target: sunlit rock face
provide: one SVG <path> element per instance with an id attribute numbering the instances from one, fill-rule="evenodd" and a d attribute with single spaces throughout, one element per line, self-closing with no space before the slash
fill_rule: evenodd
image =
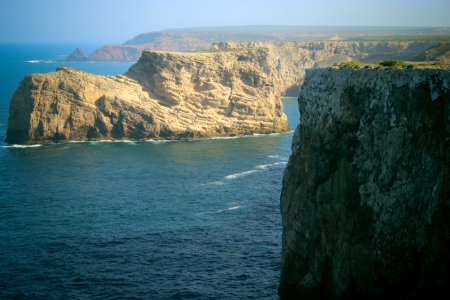
<path id="1" fill-rule="evenodd" d="M 7 141 L 11 143 L 25 143 L 105 139 L 126 139 L 141 140 L 150 138 L 163 139 L 193 138 L 263 133 L 284 132 L 288 130 L 286 117 L 283 112 L 280 96 L 284 93 L 297 94 L 307 69 L 333 65 L 334 63 L 356 59 L 367 61 L 389 58 L 408 59 L 434 46 L 431 42 L 329 42 L 276 42 L 220 43 L 213 46 L 211 51 L 203 51 L 183 53 L 141 51 L 145 48 L 135 49 L 129 45 L 121 45 L 120 49 L 109 46 L 102 50 L 113 55 L 105 60 L 133 60 L 141 56 L 138 62 L 126 74 L 118 76 L 98 76 L 67 67 L 63 67 L 52 73 L 27 75 L 15 93 L 11 102 L 7 135 Z M 74 56 L 85 56 L 79 51 L 75 51 Z"/>
<path id="2" fill-rule="evenodd" d="M 370 63 L 380 60 L 391 59 L 411 60 L 427 51 L 448 45 L 448 43 L 426 42 L 398 41 L 351 42 L 335 41 L 322 41 L 320 42 L 227 42 L 214 44 L 213 48 L 223 49 L 250 48 L 263 48 L 268 49 L 271 58 L 276 66 L 277 74 L 280 79 L 281 89 L 291 96 L 297 96 L 300 87 L 305 77 L 306 70 L 314 68 L 330 67 L 337 63 L 355 60 L 359 60 L 363 62 Z M 433 60 L 434 56 L 429 58 Z"/>
<path id="3" fill-rule="evenodd" d="M 233 51 L 190 53 L 144 52 L 138 63 L 132 66 L 126 74 L 117 76 L 103 76 L 95 75 L 69 67 L 61 67 L 55 72 L 44 74 L 34 74 L 26 76 L 14 94 L 11 102 L 7 135 L 7 143 L 43 143 L 76 140 L 130 139 L 134 140 L 157 139 L 191 139 L 209 137 L 288 132 L 287 118 L 283 111 L 278 82 L 273 63 L 268 57 L 268 51 L 264 49 L 243 49 Z"/>

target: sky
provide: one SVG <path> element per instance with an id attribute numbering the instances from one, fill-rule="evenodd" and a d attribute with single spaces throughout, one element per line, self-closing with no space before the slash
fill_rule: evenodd
<path id="1" fill-rule="evenodd" d="M 377 26 L 417 26 L 450 27 L 450 0 L 293 0 L 120 0 L 0 0 L 0 43 L 17 42 L 50 42 L 121 43 L 143 32 L 156 31 L 169 28 L 178 28 L 212 26 L 247 25 L 294 25 Z"/>

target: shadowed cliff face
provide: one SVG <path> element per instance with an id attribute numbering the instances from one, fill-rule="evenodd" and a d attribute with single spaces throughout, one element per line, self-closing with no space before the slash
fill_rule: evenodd
<path id="1" fill-rule="evenodd" d="M 138 63 L 131 67 L 127 74 L 116 76 L 99 76 L 71 68 L 63 67 L 52 73 L 42 74 L 32 74 L 24 79 L 14 94 L 10 106 L 7 139 L 7 143 L 41 143 L 74 140 L 127 139 L 142 140 L 151 138 L 160 139 L 188 139 L 205 137 L 284 132 L 288 130 L 287 117 L 283 112 L 281 99 L 274 68 L 269 59 L 267 51 L 263 49 L 238 50 L 236 51 L 193 53 L 145 52 Z"/>
<path id="2" fill-rule="evenodd" d="M 450 212 L 448 176 L 450 127 L 448 122 L 450 99 L 448 70 L 349 70 L 318 69 L 308 71 L 299 99 L 301 122 L 294 137 L 291 156 L 284 176 L 281 203 L 283 230 L 282 268 L 279 292 L 283 299 L 420 299 L 448 291 L 450 278 Z"/>

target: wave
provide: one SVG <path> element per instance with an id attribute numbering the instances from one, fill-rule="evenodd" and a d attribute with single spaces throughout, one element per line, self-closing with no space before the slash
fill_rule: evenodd
<path id="1" fill-rule="evenodd" d="M 225 176 L 224 178 L 228 180 L 231 180 L 243 177 L 249 175 L 253 173 L 258 172 L 258 170 L 248 170 L 250 171 L 246 171 L 229 175 Z"/>
<path id="2" fill-rule="evenodd" d="M 55 60 L 30 60 L 26 61 L 26 62 L 34 64 L 41 63 L 54 63 L 58 61 Z"/>
<path id="3" fill-rule="evenodd" d="M 23 145 L 13 144 L 11 145 L 1 146 L 4 148 L 34 148 L 42 146 L 42 144 Z"/>
<path id="4" fill-rule="evenodd" d="M 158 144 L 173 142 L 177 141 L 175 140 L 157 140 L 150 139 L 146 140 L 143 142 Z"/>
<path id="5" fill-rule="evenodd" d="M 192 142 L 194 141 L 213 140 L 226 140 L 230 139 L 249 138 L 263 137 L 270 136 L 274 136 L 285 135 L 293 132 L 293 130 L 290 130 L 292 131 L 281 133 L 274 133 L 262 134 L 256 133 L 248 135 L 225 136 L 212 137 L 206 138 L 202 138 L 190 140 L 188 140 Z"/>
<path id="6" fill-rule="evenodd" d="M 118 140 L 110 139 L 106 139 L 104 140 L 70 140 L 65 142 L 70 143 L 87 143 L 93 145 L 100 143 L 125 143 L 132 144 L 145 143 L 143 142 L 150 143 L 159 144 L 173 142 L 186 141 L 184 140 L 156 140 L 152 139 L 142 140 L 130 140 L 122 139 L 124 140 L 116 139 Z M 269 136 L 276 135 L 283 135 L 287 133 L 271 133 L 269 134 L 261 134 L 245 135 L 237 136 L 219 137 L 215 137 L 199 139 L 187 140 L 187 142 L 191 142 L 207 140 L 219 140 L 236 139 L 240 138 L 259 137 Z M 277 155 L 270 155 L 267 157 L 274 158 L 282 158 Z M 31 62 L 42 62 L 40 61 L 28 61 Z M 52 61 L 47 61 L 50 62 Z"/>
<path id="7" fill-rule="evenodd" d="M 250 175 L 257 172 L 263 171 L 271 167 L 279 165 L 286 165 L 288 161 L 281 161 L 277 162 L 268 164 L 257 165 L 254 169 L 228 175 L 224 176 L 224 179 L 228 181 L 234 180 L 243 177 Z M 216 180 L 218 181 L 214 181 L 198 185 L 201 186 L 219 185 L 223 185 L 226 183 L 225 182 L 221 180 Z"/>
<path id="8" fill-rule="evenodd" d="M 121 143 L 136 144 L 137 142 L 138 141 L 129 140 L 123 139 L 125 140 L 100 140 L 95 142 L 106 143 Z"/>
<path id="9" fill-rule="evenodd" d="M 289 156 L 273 155 L 269 155 L 266 157 L 278 160 L 281 162 L 283 161 L 287 162 L 289 160 Z"/>
<path id="10" fill-rule="evenodd" d="M 101 143 L 125 143 L 130 144 L 149 143 L 159 144 L 164 143 L 173 142 L 176 140 L 155 140 L 151 139 L 145 140 L 129 140 L 125 139 L 121 140 L 110 140 L 107 139 L 103 140 L 95 140 L 87 141 L 89 140 L 84 141 L 80 141 L 74 140 L 68 141 L 68 143 L 87 143 L 93 145 Z"/>
<path id="11" fill-rule="evenodd" d="M 211 214 L 215 214 L 224 212 L 229 211 L 236 210 L 242 207 L 243 206 L 237 205 L 236 206 L 232 206 L 224 209 L 214 210 L 216 211 L 211 211 L 201 212 L 196 215 Z"/>
<path id="12" fill-rule="evenodd" d="M 94 145 L 102 143 L 122 143 L 133 144 L 137 144 L 138 142 L 139 141 L 127 140 L 98 140 L 84 141 L 70 140 L 72 141 L 68 141 L 68 143 L 84 143 L 92 145 Z"/>
<path id="13" fill-rule="evenodd" d="M 225 183 L 225 182 L 218 180 L 219 181 L 214 181 L 203 184 L 199 184 L 199 186 L 204 186 L 217 185 L 215 186 L 220 185 L 224 185 Z"/>
<path id="14" fill-rule="evenodd" d="M 234 210 L 241 208 L 241 206 L 237 205 L 239 206 L 235 206 L 220 210 L 217 211 L 220 212 Z"/>

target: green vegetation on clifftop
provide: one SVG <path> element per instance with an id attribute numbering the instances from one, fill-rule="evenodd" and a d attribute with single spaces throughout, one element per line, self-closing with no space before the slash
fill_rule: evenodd
<path id="1" fill-rule="evenodd" d="M 363 68 L 367 69 L 378 68 L 393 69 L 416 68 L 421 68 L 442 69 L 446 69 L 450 67 L 450 64 L 446 62 L 419 61 L 404 61 L 396 59 L 391 59 L 369 64 L 365 64 L 358 60 L 356 60 L 340 63 L 334 64 L 333 68 L 341 69 L 344 68 L 360 69 Z"/>

